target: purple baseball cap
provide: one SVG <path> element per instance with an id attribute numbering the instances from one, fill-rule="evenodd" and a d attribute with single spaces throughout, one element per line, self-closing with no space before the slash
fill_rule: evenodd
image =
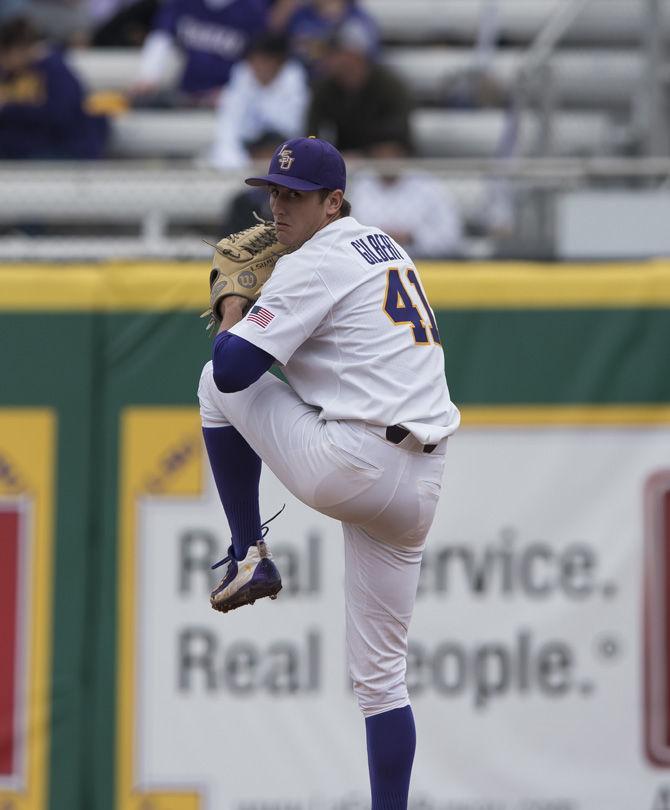
<path id="1" fill-rule="evenodd" d="M 275 151 L 271 159 L 268 174 L 264 176 L 247 178 L 245 182 L 252 186 L 275 185 L 299 191 L 311 191 L 320 189 L 345 190 L 346 182 L 346 168 L 342 156 L 334 146 L 327 141 L 311 136 L 291 139 L 281 144 Z"/>

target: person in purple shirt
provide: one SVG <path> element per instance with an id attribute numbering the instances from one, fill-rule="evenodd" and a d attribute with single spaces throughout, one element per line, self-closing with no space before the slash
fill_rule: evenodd
<path id="1" fill-rule="evenodd" d="M 133 89 L 136 98 L 149 98 L 165 86 L 165 76 L 175 49 L 185 60 L 178 86 L 179 93 L 191 101 L 214 105 L 220 90 L 227 82 L 233 65 L 243 57 L 251 40 L 266 29 L 268 0 L 167 0 L 159 9 L 152 30 L 144 44 L 138 82 Z"/>
<path id="2" fill-rule="evenodd" d="M 89 115 L 84 108 L 84 92 L 79 81 L 65 63 L 61 54 L 42 41 L 28 17 L 16 16 L 0 25 L 0 159 L 94 159 L 103 155 L 108 133 L 108 121 L 102 117 Z"/>
<path id="3" fill-rule="evenodd" d="M 378 50 L 380 35 L 377 23 L 355 0 L 312 0 L 306 3 L 298 3 L 294 0 L 277 0 L 271 13 L 273 24 L 283 29 L 289 39 L 294 55 L 302 61 L 310 71 L 318 70 L 318 64 L 326 53 L 328 41 L 336 31 L 346 24 L 354 21 L 365 30 L 367 39 L 371 44 L 371 51 L 374 58 Z"/>

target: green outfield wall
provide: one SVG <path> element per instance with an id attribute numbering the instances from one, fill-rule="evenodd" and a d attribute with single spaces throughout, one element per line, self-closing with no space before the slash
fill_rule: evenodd
<path id="1" fill-rule="evenodd" d="M 132 643 L 123 637 L 124 599 L 135 605 L 137 581 L 126 581 L 122 547 L 125 494 L 133 498 L 136 462 L 129 461 L 135 446 L 156 448 L 156 490 L 175 497 L 191 492 L 190 456 L 203 452 L 193 444 L 197 380 L 211 348 L 199 315 L 207 305 L 207 267 L 186 263 L 146 264 L 114 263 L 93 266 L 21 265 L 0 267 L 0 549 L 2 604 L 0 656 L 0 809 L 12 810 L 222 810 L 198 785 L 167 789 L 136 786 L 131 713 L 141 696 L 127 697 L 138 664 L 120 663 Z M 422 264 L 419 268 L 442 335 L 451 396 L 463 410 L 463 428 L 494 424 L 501 426 L 565 425 L 622 428 L 670 425 L 670 261 L 628 265 Z M 160 435 L 132 439 L 152 415 L 164 413 L 187 427 L 183 443 L 162 447 Z M 663 781 L 649 776 L 649 808 Z M 173 479 L 167 451 L 177 455 L 178 477 Z M 574 810 L 591 810 L 587 803 L 575 801 Z M 174 589 L 171 581 L 165 585 L 167 600 Z"/>

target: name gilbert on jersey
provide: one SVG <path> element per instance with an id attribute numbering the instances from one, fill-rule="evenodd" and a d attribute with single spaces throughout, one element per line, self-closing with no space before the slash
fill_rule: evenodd
<path id="1" fill-rule="evenodd" d="M 380 233 L 374 233 L 363 238 L 357 239 L 351 242 L 352 247 L 365 259 L 368 264 L 373 264 L 404 259 L 393 242 L 387 235 Z"/>

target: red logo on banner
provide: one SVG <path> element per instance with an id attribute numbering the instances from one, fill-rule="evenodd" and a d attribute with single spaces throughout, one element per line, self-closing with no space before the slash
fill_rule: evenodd
<path id="1" fill-rule="evenodd" d="M 19 572 L 20 513 L 17 509 L 0 510 L 0 777 L 14 775 L 16 771 L 15 731 L 17 710 L 16 699 L 18 662 L 19 628 L 18 598 L 19 590 Z"/>
<path id="2" fill-rule="evenodd" d="M 652 764 L 670 768 L 670 470 L 653 474 L 645 486 L 645 592 L 644 613 L 645 665 L 645 735 L 647 755 Z"/>

